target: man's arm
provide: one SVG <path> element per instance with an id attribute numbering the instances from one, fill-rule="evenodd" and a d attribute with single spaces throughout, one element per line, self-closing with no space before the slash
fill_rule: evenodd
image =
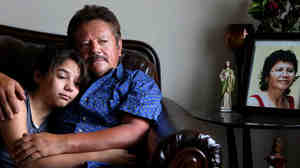
<path id="1" fill-rule="evenodd" d="M 95 132 L 89 133 L 69 134 L 64 137 L 66 141 L 65 147 L 63 153 L 83 152 L 87 152 L 97 150 L 102 150 L 114 148 L 126 148 L 135 144 L 144 136 L 149 127 L 149 123 L 145 119 L 138 118 L 127 114 L 123 116 L 122 124 L 114 127 Z"/>
<path id="2" fill-rule="evenodd" d="M 149 124 L 146 120 L 128 115 L 127 114 L 123 116 L 122 124 L 114 127 L 94 132 L 87 133 L 67 134 L 62 134 L 58 135 L 46 133 L 34 134 L 23 137 L 20 141 L 16 143 L 15 148 L 14 156 L 20 160 L 28 157 L 34 151 L 38 152 L 41 156 L 45 157 L 45 156 L 61 154 L 66 153 L 75 153 L 88 152 L 99 151 L 108 149 L 121 148 L 123 149 L 137 143 L 149 128 Z"/>

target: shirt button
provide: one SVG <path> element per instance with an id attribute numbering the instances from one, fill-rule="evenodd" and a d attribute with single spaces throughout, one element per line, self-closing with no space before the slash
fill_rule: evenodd
<path id="1" fill-rule="evenodd" d="M 84 121 L 86 121 L 86 117 L 84 115 L 82 119 Z"/>

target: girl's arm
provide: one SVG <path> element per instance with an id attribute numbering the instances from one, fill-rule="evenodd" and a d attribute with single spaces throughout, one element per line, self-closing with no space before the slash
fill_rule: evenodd
<path id="1" fill-rule="evenodd" d="M 57 155 L 43 158 L 32 161 L 25 161 L 21 164 L 29 168 L 42 168 L 53 167 L 58 168 L 62 167 L 63 168 L 67 168 L 80 167 L 84 162 L 89 161 L 93 161 L 106 162 L 106 163 L 127 165 L 135 162 L 135 156 L 128 153 L 127 150 L 121 149 L 114 149 L 110 150 L 107 150 L 96 152 L 78 153 Z M 10 154 L 16 141 L 22 137 L 24 133 L 28 133 L 27 128 L 27 112 L 26 105 L 24 101 L 18 101 L 18 107 L 22 110 L 16 114 L 14 118 L 10 120 L 0 121 L 0 133 Z"/>
<path id="2" fill-rule="evenodd" d="M 51 156 L 33 161 L 29 161 L 26 163 L 22 163 L 24 164 L 19 166 L 21 167 L 28 168 L 74 168 L 82 166 L 86 161 L 95 161 L 113 164 L 116 165 L 131 165 L 135 164 L 135 155 L 130 154 L 126 151 L 128 150 L 120 149 L 110 149 L 112 150 L 108 150 L 96 152 L 79 153 L 69 154 L 64 154 Z"/>
<path id="3" fill-rule="evenodd" d="M 14 118 L 9 120 L 5 120 L 0 122 L 0 133 L 3 140 L 7 148 L 9 153 L 11 153 L 13 148 L 14 143 L 19 139 L 21 138 L 24 133 L 28 133 L 27 128 L 27 111 L 25 101 L 21 100 L 17 100 L 17 105 L 20 111 L 14 115 Z"/>

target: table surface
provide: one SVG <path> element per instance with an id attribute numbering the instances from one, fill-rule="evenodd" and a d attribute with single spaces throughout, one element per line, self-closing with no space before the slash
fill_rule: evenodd
<path id="1" fill-rule="evenodd" d="M 262 112 L 258 113 L 252 113 L 244 114 L 236 111 L 226 112 L 215 111 L 213 112 L 196 112 L 192 113 L 193 117 L 197 119 L 220 125 L 222 125 L 226 127 L 232 127 L 236 128 L 249 127 L 256 128 L 254 127 L 263 128 L 300 128 L 300 114 L 294 114 L 296 113 L 291 114 L 283 113 L 266 113 Z"/>

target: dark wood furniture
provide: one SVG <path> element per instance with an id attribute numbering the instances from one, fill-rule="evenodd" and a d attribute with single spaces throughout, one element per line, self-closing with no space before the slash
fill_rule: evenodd
<path id="1" fill-rule="evenodd" d="M 234 129 L 237 128 L 242 128 L 244 123 L 244 119 L 242 115 L 238 113 L 232 112 L 222 113 L 217 111 L 215 112 L 203 112 L 195 113 L 193 114 L 194 118 L 211 123 L 223 126 L 226 130 L 226 136 L 227 146 L 228 151 L 225 153 L 228 155 L 230 168 L 238 168 L 238 158 L 237 153 L 236 138 L 234 133 Z"/>
<path id="2" fill-rule="evenodd" d="M 250 130 L 253 129 L 300 129 L 300 122 L 299 120 L 300 114 L 292 113 L 294 114 L 280 113 L 270 113 L 258 112 L 256 113 L 249 114 L 245 116 L 244 117 L 243 137 L 244 149 L 244 164 L 243 164 L 245 168 L 253 168 L 253 163 L 251 145 L 251 134 Z"/>
<path id="3" fill-rule="evenodd" d="M 294 114 L 296 113 L 290 114 L 276 113 L 258 112 L 246 113 L 241 111 L 237 112 L 236 110 L 232 112 L 224 113 L 219 112 L 215 112 L 207 113 L 200 112 L 194 115 L 194 117 L 200 120 L 205 121 L 226 127 L 226 132 L 228 149 L 227 153 L 229 158 L 229 164 L 230 168 L 238 168 L 238 159 L 236 141 L 236 137 L 234 133 L 234 128 L 242 128 L 243 132 L 242 134 L 243 144 L 243 168 L 253 168 L 252 150 L 251 139 L 251 129 L 300 129 L 300 119 L 299 121 L 300 114 Z"/>
<path id="4" fill-rule="evenodd" d="M 144 166 L 157 167 L 183 168 L 185 167 L 204 168 L 216 168 L 221 167 L 220 145 L 216 144 L 214 140 L 209 136 L 202 133 L 196 130 L 176 130 L 176 127 L 168 119 L 171 110 L 173 114 L 186 113 L 185 110 L 169 98 L 164 97 L 162 101 L 163 108 L 163 112 L 159 119 L 159 124 L 149 130 L 145 139 L 145 146 L 142 148 L 146 149 L 147 158 L 143 162 L 148 164 Z M 6 65 L 4 61 L 10 61 L 18 65 L 12 68 L 13 73 L 9 74 L 13 76 L 17 73 L 22 72 L 20 76 L 16 75 L 16 79 L 20 78 L 20 81 L 27 78 L 26 67 L 29 65 L 24 65 L 24 62 L 28 62 L 29 55 L 38 53 L 41 48 L 48 44 L 54 44 L 59 47 L 64 45 L 66 36 L 40 32 L 0 25 L 0 51 L 3 57 L 6 53 L 10 58 L 7 60 L 2 60 L 0 64 L 0 69 L 2 72 L 12 67 Z M 129 40 L 123 40 L 123 54 L 121 58 L 122 64 L 127 68 L 140 69 L 155 79 L 158 85 L 161 87 L 160 64 L 158 56 L 154 49 L 149 45 L 141 41 Z M 17 54 L 22 54 L 24 60 L 14 59 Z"/>

